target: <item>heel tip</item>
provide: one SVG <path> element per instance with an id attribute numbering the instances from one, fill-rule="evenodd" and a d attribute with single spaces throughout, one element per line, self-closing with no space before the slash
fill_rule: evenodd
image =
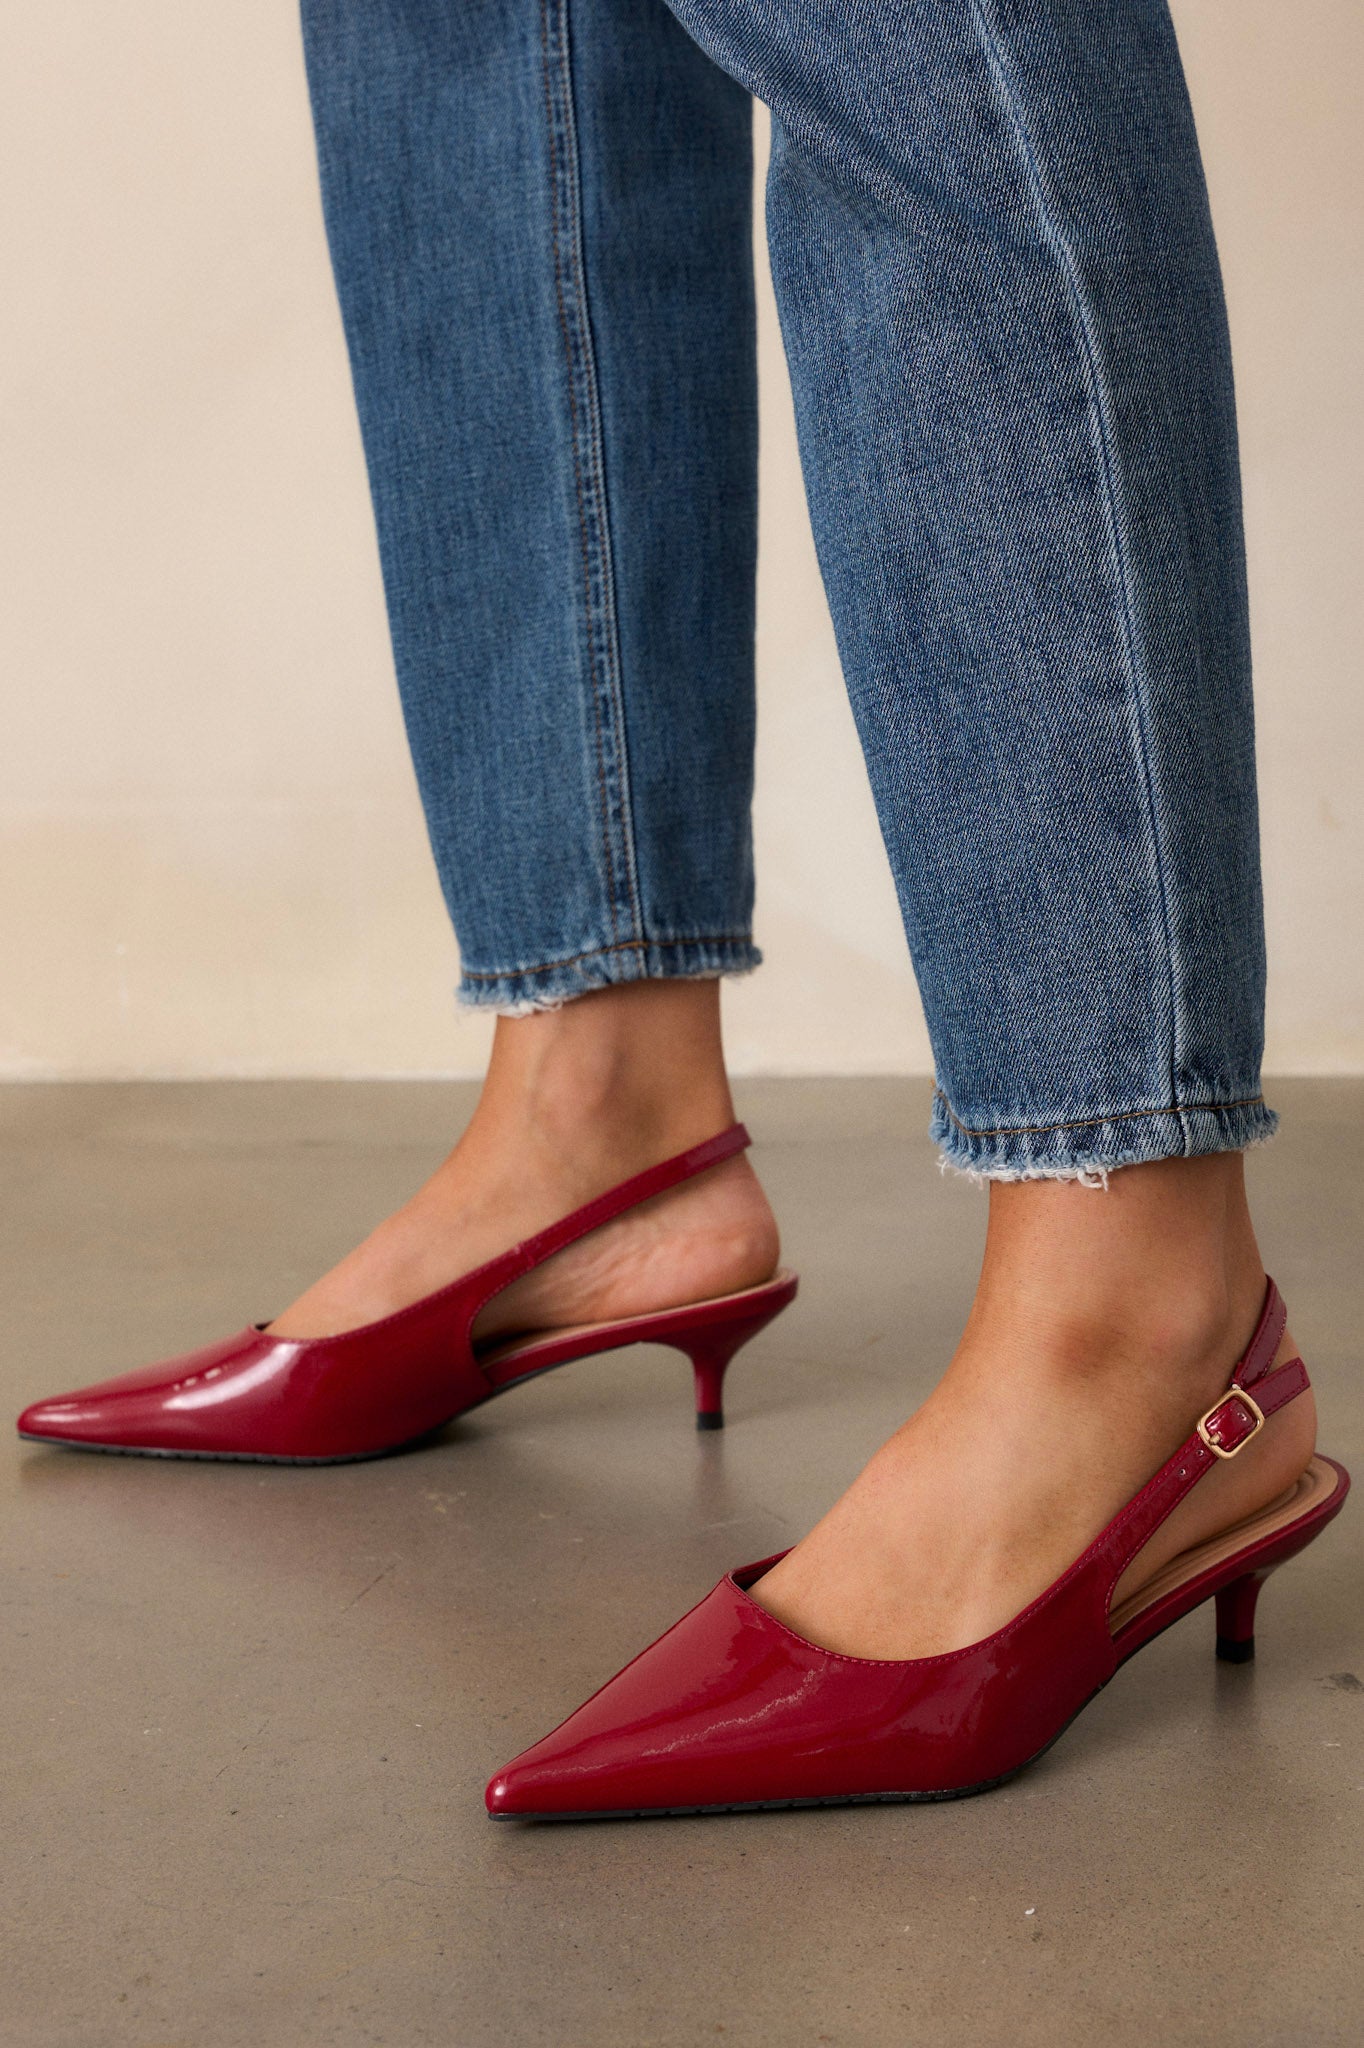
<path id="1" fill-rule="evenodd" d="M 1243 1641 L 1237 1641 L 1218 1635 L 1216 1642 L 1216 1656 L 1218 1660 L 1235 1664 L 1243 1664 L 1254 1660 L 1255 1654 L 1254 1638 Z"/>
<path id="2" fill-rule="evenodd" d="M 725 1418 L 723 1412 L 706 1412 L 698 1411 L 696 1417 L 696 1426 L 699 1431 L 710 1431 L 722 1429 L 725 1424 Z"/>

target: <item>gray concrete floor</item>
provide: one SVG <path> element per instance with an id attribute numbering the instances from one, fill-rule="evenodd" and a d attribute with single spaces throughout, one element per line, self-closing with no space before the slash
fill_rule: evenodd
<path id="1" fill-rule="evenodd" d="M 356 2048 L 861 2044 L 1219 2044 L 1292 2048 L 1359 2041 L 1364 1689 L 1359 1510 L 1275 1579 L 1262 1604 L 1258 1664 L 1218 1667 L 1208 1610 L 1187 1619 L 1139 1657 L 1040 1765 L 1001 1792 L 959 1804 L 536 1829 L 489 1825 L 480 1798 L 489 1771 L 548 1727 L 731 1566 L 793 1540 L 926 1389 L 948 1351 L 969 1295 L 985 1211 L 981 1192 L 936 1172 L 920 1084 L 787 1082 L 749 1086 L 742 1102 L 804 1286 L 798 1306 L 735 1365 L 727 1433 L 695 1435 L 682 1360 L 643 1349 L 574 1366 L 475 1415 L 432 1446 L 383 1462 L 313 1471 L 102 1458 L 15 1444 L 3 1461 L 7 1901 L 0 2039 L 27 2048 Z M 434 1084 L 14 1087 L 0 1092 L 7 1283 L 3 1391 L 9 1407 L 265 1318 L 414 1186 L 468 1109 L 469 1090 Z M 1286 1131 L 1251 1161 L 1265 1248 L 1320 1388 L 1324 1446 L 1360 1468 L 1364 1407 L 1358 1359 L 1364 1086 L 1301 1082 L 1274 1089 Z"/>

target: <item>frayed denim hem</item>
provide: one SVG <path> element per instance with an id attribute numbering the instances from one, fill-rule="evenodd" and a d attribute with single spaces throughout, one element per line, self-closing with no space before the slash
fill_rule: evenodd
<path id="1" fill-rule="evenodd" d="M 650 979 L 706 979 L 749 973 L 761 964 L 762 954 L 746 935 L 633 941 L 595 949 L 534 966 L 492 970 L 463 969 L 456 993 L 461 1006 L 491 1010 L 500 1015 L 515 1017 L 555 1009 L 592 990 Z"/>
<path id="2" fill-rule="evenodd" d="M 971 1128 L 954 1114 L 940 1089 L 935 1094 L 929 1133 L 940 1148 L 939 1166 L 978 1180 L 1060 1179 L 1103 1189 L 1111 1171 L 1134 1164 L 1248 1148 L 1272 1138 L 1279 1120 L 1259 1096 L 1230 1102 L 1116 1112 L 1106 1117 L 1082 1118 L 1044 1127 Z"/>

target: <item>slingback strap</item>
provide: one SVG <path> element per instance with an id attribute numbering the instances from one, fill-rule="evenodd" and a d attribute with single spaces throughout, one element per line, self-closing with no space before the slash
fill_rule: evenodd
<path id="1" fill-rule="evenodd" d="M 677 1186 L 750 1146 L 752 1138 L 744 1125 L 737 1122 L 715 1136 L 629 1178 L 558 1221 L 466 1275 L 459 1285 L 467 1291 L 468 1326 L 497 1293 L 568 1245 L 652 1197 Z"/>
<path id="2" fill-rule="evenodd" d="M 1101 1553 L 1109 1563 L 1108 1596 L 1124 1570 L 1174 1508 L 1218 1462 L 1234 1456 L 1258 1433 L 1268 1418 L 1308 1388 L 1310 1384 L 1304 1362 L 1298 1357 L 1270 1371 L 1286 1325 L 1286 1308 L 1271 1278 L 1254 1336 L 1231 1375 L 1228 1389 L 1204 1414 L 1179 1449 L 1110 1524 L 1087 1555 Z"/>
<path id="3" fill-rule="evenodd" d="M 1274 1282 L 1268 1279 L 1266 1297 L 1256 1329 L 1243 1357 L 1231 1377 L 1231 1386 L 1252 1387 L 1269 1372 L 1286 1327 L 1287 1313 L 1282 1297 Z"/>

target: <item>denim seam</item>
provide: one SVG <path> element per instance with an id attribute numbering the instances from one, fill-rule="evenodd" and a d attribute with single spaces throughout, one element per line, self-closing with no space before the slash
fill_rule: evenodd
<path id="1" fill-rule="evenodd" d="M 551 179 L 551 219 L 558 318 L 564 348 L 583 578 L 584 608 L 608 913 L 613 940 L 619 940 L 618 896 L 627 896 L 631 928 L 641 930 L 627 751 L 596 365 L 587 303 L 582 232 L 581 178 L 573 107 L 567 0 L 541 0 L 541 38 Z M 612 759 L 608 766 L 603 699 L 612 724 Z M 564 288 L 567 277 L 573 301 L 572 317 Z M 618 868 L 623 870 L 624 890 L 618 888 Z"/>
<path id="2" fill-rule="evenodd" d="M 564 89 L 563 112 L 573 182 L 572 239 L 572 273 L 578 310 L 584 392 L 589 428 L 588 446 L 596 492 L 600 589 L 603 621 L 604 681 L 609 701 L 614 743 L 612 765 L 617 805 L 616 826 L 630 901 L 631 924 L 637 937 L 642 932 L 643 918 L 640 904 L 629 768 L 628 736 L 622 674 L 604 434 L 601 415 L 599 375 L 593 339 L 583 235 L 580 156 L 578 148 L 569 27 L 569 0 L 563 0 L 561 20 Z"/>
<path id="3" fill-rule="evenodd" d="M 609 954 L 631 951 L 674 950 L 707 945 L 752 944 L 751 933 L 732 933 L 728 934 L 702 934 L 679 938 L 646 938 L 616 942 L 610 945 L 592 948 L 575 954 L 536 965 L 489 971 L 460 969 L 464 979 L 473 981 L 511 979 L 550 971 Z"/>
<path id="4" fill-rule="evenodd" d="M 1029 1137 L 1135 1119 L 1174 1115 L 1180 1116 L 1182 1130 L 1184 1114 L 1192 1112 L 1256 1106 L 1264 1102 L 1262 1093 L 1252 1097 L 1181 1104 L 1176 1102 L 1163 1106 L 1118 1112 L 1040 1126 L 1028 1125 L 997 1127 L 971 1127 L 959 1118 L 941 1089 L 936 1089 L 935 1095 L 952 1124 L 967 1137 Z"/>
<path id="5" fill-rule="evenodd" d="M 1109 541 L 1119 594 L 1124 650 L 1135 729 L 1136 752 L 1142 776 L 1164 942 L 1169 1000 L 1169 1082 L 1176 1108 L 1162 1113 L 1179 1115 L 1186 1152 L 1191 1134 L 1177 1105 L 1179 1064 L 1177 983 L 1172 918 L 1150 746 L 1149 713 L 1138 654 L 1138 630 L 1131 561 L 1115 454 L 1111 404 L 1078 260 L 1065 231 L 1007 63 L 1003 35 L 994 16 L 994 0 L 970 0 L 987 63 L 1013 129 L 1045 238 L 1059 263 L 1069 294 L 1084 368 L 1102 482 Z"/>

